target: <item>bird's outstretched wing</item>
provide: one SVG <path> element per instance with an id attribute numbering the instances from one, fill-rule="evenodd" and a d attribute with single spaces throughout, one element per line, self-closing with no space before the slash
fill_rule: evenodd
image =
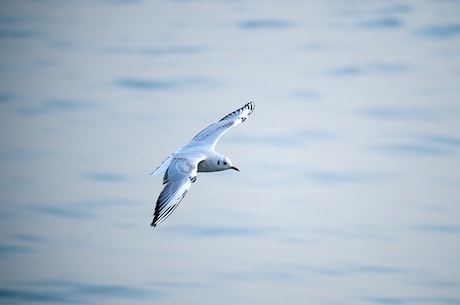
<path id="1" fill-rule="evenodd" d="M 215 145 L 225 132 L 226 132 L 231 128 L 245 121 L 253 111 L 256 105 L 252 102 L 249 103 L 225 116 L 217 122 L 212 124 L 197 134 L 191 141 L 188 145 L 198 145 L 207 147 L 214 150 Z"/>
<path id="2" fill-rule="evenodd" d="M 152 171 L 150 175 L 159 175 L 166 172 L 172 161 L 176 152 L 174 152 L 166 159 L 153 171 Z"/>
<path id="3" fill-rule="evenodd" d="M 197 174 L 197 165 L 203 159 L 173 158 L 164 176 L 163 181 L 164 187 L 156 203 L 153 220 L 151 224 L 154 227 L 163 221 L 174 211 L 186 194 L 193 182 L 195 182 Z"/>
<path id="4" fill-rule="evenodd" d="M 245 121 L 253 111 L 256 105 L 252 102 L 251 102 L 225 116 L 217 122 L 212 124 L 197 134 L 186 147 L 190 149 L 190 146 L 199 145 L 209 149 L 214 150 L 216 144 L 222 135 L 226 132 L 231 128 Z M 158 175 L 166 172 L 176 154 L 178 154 L 184 147 L 182 147 L 172 154 L 157 167 L 150 175 Z"/>

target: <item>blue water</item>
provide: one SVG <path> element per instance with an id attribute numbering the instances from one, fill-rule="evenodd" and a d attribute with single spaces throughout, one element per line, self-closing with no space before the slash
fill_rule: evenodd
<path id="1" fill-rule="evenodd" d="M 0 304 L 319 304 L 460 304 L 460 101 L 460 4 L 456 1 L 358 1 L 354 2 L 258 1 L 21 1 L 1 4 L 0 15 L 0 271 Z M 172 152 L 190 140 L 198 131 L 251 100 L 257 105 L 251 118 L 224 136 L 217 146 L 218 151 L 227 155 L 242 171 L 201 174 L 180 206 L 166 221 L 153 230 L 150 226 L 155 201 L 161 189 L 161 178 L 148 175 Z"/>

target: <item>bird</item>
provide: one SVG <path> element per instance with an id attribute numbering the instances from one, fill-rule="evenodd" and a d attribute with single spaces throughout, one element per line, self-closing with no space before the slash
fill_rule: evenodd
<path id="1" fill-rule="evenodd" d="M 192 184 L 196 181 L 198 172 L 211 172 L 222 171 L 230 169 L 240 171 L 237 167 L 233 165 L 230 159 L 226 156 L 215 151 L 215 147 L 220 138 L 229 130 L 233 127 L 243 123 L 255 109 L 255 103 L 249 102 L 240 108 L 228 114 L 218 121 L 210 125 L 198 133 L 189 143 L 175 151 L 154 170 L 150 175 L 159 175 L 164 173 L 163 180 L 163 188 L 156 202 L 151 227 L 155 227 L 165 220 L 177 207 L 185 196 Z"/>

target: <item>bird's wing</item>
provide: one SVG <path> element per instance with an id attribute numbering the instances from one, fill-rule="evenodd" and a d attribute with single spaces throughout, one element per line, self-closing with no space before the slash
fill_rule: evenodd
<path id="1" fill-rule="evenodd" d="M 170 165 L 174 155 L 176 152 L 172 154 L 159 165 L 155 170 L 151 172 L 151 175 L 159 175 L 167 171 L 167 170 Z"/>
<path id="2" fill-rule="evenodd" d="M 203 159 L 198 157 L 196 158 L 173 158 L 164 176 L 163 181 L 164 187 L 156 203 L 153 220 L 151 224 L 154 227 L 163 221 L 174 211 L 186 194 L 192 184 L 196 179 L 198 163 Z"/>
<path id="3" fill-rule="evenodd" d="M 252 102 L 249 103 L 225 116 L 217 122 L 209 126 L 196 135 L 191 141 L 188 145 L 200 145 L 206 147 L 210 149 L 214 149 L 215 145 L 225 132 L 226 132 L 231 128 L 245 121 L 253 111 L 256 105 Z"/>

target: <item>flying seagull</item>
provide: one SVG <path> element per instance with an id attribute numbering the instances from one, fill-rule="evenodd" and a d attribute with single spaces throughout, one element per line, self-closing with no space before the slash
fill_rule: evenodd
<path id="1" fill-rule="evenodd" d="M 153 220 L 150 226 L 155 227 L 163 221 L 174 211 L 186 194 L 190 187 L 196 180 L 197 176 L 197 172 L 209 172 L 220 171 L 231 169 L 239 171 L 237 167 L 233 166 L 229 158 L 214 151 L 217 142 L 229 129 L 245 121 L 253 111 L 255 107 L 254 102 L 249 103 L 225 116 L 219 121 L 212 124 L 200 132 L 186 145 L 179 149 L 168 157 L 151 175 L 159 175 L 164 173 L 163 182 L 164 187 L 156 203 Z"/>

